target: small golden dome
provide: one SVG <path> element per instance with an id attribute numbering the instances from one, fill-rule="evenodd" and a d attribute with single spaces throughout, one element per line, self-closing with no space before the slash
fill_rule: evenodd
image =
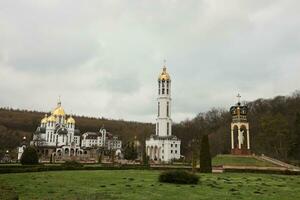
<path id="1" fill-rule="evenodd" d="M 161 80 L 165 80 L 166 81 L 170 80 L 170 76 L 167 72 L 166 67 L 165 65 L 163 68 L 163 70 L 158 79 Z"/>
<path id="2" fill-rule="evenodd" d="M 47 120 L 48 118 L 46 113 L 44 117 L 41 121 L 42 125 L 43 123 L 47 123 Z"/>
<path id="3" fill-rule="evenodd" d="M 68 125 L 70 123 L 71 124 L 75 124 L 75 121 L 73 117 L 71 115 L 67 120 Z"/>
<path id="4" fill-rule="evenodd" d="M 52 115 L 48 117 L 47 121 L 51 122 L 55 122 L 56 120 L 56 118 Z"/>

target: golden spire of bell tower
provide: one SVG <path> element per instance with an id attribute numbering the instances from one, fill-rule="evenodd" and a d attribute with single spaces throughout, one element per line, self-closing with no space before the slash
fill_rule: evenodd
<path id="1" fill-rule="evenodd" d="M 163 71 L 166 72 L 166 59 L 164 59 Z"/>
<path id="2" fill-rule="evenodd" d="M 164 58 L 164 61 L 163 70 L 159 76 L 158 80 L 159 78 L 159 80 L 170 81 L 170 76 L 167 72 L 166 61 Z"/>

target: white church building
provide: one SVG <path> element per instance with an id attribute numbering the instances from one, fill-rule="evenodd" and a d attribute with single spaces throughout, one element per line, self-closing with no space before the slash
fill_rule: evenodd
<path id="1" fill-rule="evenodd" d="M 71 114 L 68 118 L 61 104 L 61 101 L 59 100 L 55 109 L 52 111 L 50 116 L 45 115 L 41 122 L 40 126 L 38 127 L 33 135 L 33 138 L 30 145 L 39 147 L 39 149 L 43 149 L 41 153 L 47 156 L 48 155 L 54 153 L 58 156 L 64 155 L 75 156 L 81 153 L 80 144 L 80 131 L 75 128 L 75 121 Z"/>
<path id="2" fill-rule="evenodd" d="M 75 157 L 82 158 L 80 157 L 88 158 L 93 150 L 96 150 L 101 147 L 108 150 L 115 150 L 116 155 L 121 155 L 122 141 L 117 137 L 108 132 L 102 127 L 99 132 L 87 132 L 81 135 L 80 131 L 75 126 L 75 119 L 71 115 L 67 116 L 62 106 L 61 105 L 61 101 L 59 100 L 55 109 L 52 111 L 50 116 L 45 115 L 40 124 L 37 128 L 29 145 L 37 147 L 38 151 L 42 157 L 42 160 L 48 160 L 52 156 L 54 156 L 56 160 L 62 160 Z M 27 144 L 23 143 L 22 144 L 18 149 L 18 159 L 19 161 L 25 149 Z M 26 140 L 23 138 L 23 142 Z"/>
<path id="3" fill-rule="evenodd" d="M 150 138 L 146 140 L 146 151 L 147 155 L 151 161 L 156 161 L 169 162 L 175 159 L 180 159 L 180 149 L 181 141 L 177 137 L 172 135 L 172 130 L 171 107 L 171 80 L 170 76 L 167 72 L 166 66 L 164 66 L 163 70 L 159 76 L 158 81 L 158 90 L 157 107 L 156 130 L 156 134 L 150 136 Z"/>

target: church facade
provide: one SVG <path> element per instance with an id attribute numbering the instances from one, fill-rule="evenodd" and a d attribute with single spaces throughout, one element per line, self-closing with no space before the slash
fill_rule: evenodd
<path id="1" fill-rule="evenodd" d="M 71 114 L 68 118 L 62 106 L 61 105 L 61 101 L 59 100 L 55 109 L 52 111 L 50 116 L 45 115 L 45 116 L 41 121 L 40 126 L 36 130 L 33 135 L 33 139 L 30 143 L 30 145 L 38 147 L 40 153 L 46 157 L 53 154 L 58 158 L 69 156 L 74 156 L 78 155 L 82 153 L 80 146 L 80 130 L 75 128 L 75 121 Z"/>
<path id="2" fill-rule="evenodd" d="M 171 107 L 171 80 L 170 76 L 167 71 L 166 66 L 164 66 L 163 70 L 159 76 L 158 81 L 158 90 L 157 107 L 156 130 L 156 134 L 150 136 L 150 138 L 146 140 L 146 153 L 150 160 L 155 161 L 169 162 L 175 159 L 180 159 L 180 149 L 181 141 L 177 137 L 172 135 L 172 130 Z"/>
<path id="3" fill-rule="evenodd" d="M 87 132 L 81 135 L 79 129 L 77 129 L 75 119 L 71 115 L 67 116 L 62 106 L 61 105 L 61 101 L 59 100 L 55 109 L 51 112 L 50 116 L 45 115 L 33 135 L 32 141 L 30 143 L 31 146 L 37 147 L 38 152 L 41 156 L 41 160 L 47 160 L 51 157 L 56 160 L 66 160 L 71 159 L 87 160 L 92 159 L 97 160 L 97 150 L 100 148 L 106 150 L 113 150 L 117 153 L 115 154 L 120 156 L 122 147 L 122 141 L 117 137 L 106 131 L 106 130 L 103 126 L 98 133 L 92 132 Z M 18 161 L 21 157 L 23 152 L 27 145 L 23 144 L 18 148 Z"/>

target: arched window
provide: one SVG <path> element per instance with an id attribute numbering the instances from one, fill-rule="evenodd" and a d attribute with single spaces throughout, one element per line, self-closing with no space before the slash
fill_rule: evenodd
<path id="1" fill-rule="evenodd" d="M 157 135 L 159 135 L 159 123 L 157 121 Z"/>
<path id="2" fill-rule="evenodd" d="M 167 135 L 169 135 L 169 122 L 167 122 Z"/>
<path id="3" fill-rule="evenodd" d="M 165 94 L 165 80 L 162 80 L 162 94 Z"/>
<path id="4" fill-rule="evenodd" d="M 162 82 L 158 81 L 158 93 L 160 96 L 160 91 L 161 83 Z"/>
<path id="5" fill-rule="evenodd" d="M 167 94 L 169 94 L 169 81 L 167 81 Z"/>
<path id="6" fill-rule="evenodd" d="M 158 102 L 158 118 L 160 115 L 160 102 Z"/>
<path id="7" fill-rule="evenodd" d="M 167 102 L 167 117 L 169 117 L 169 102 Z"/>

